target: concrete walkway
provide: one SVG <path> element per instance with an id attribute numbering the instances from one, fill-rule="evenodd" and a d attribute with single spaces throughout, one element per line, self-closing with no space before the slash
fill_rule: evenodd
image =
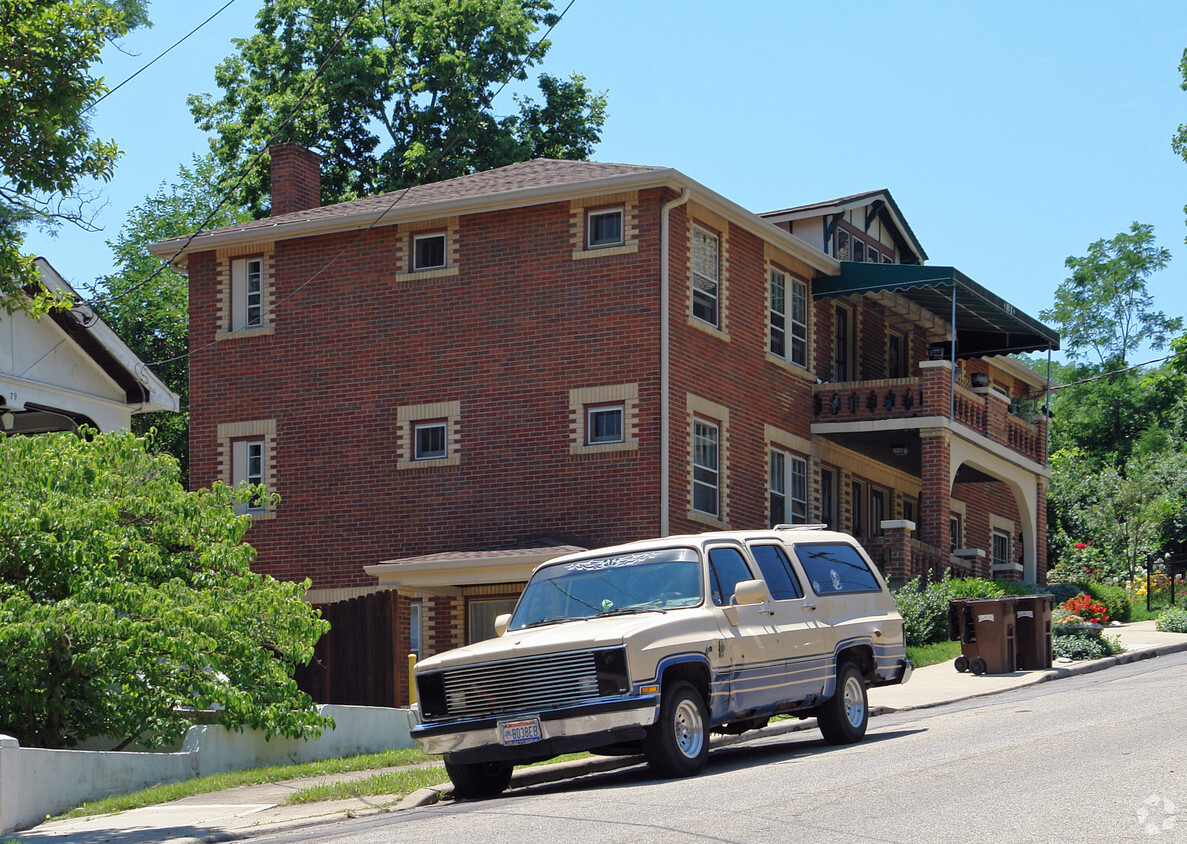
<path id="1" fill-rule="evenodd" d="M 381 772 L 373 770 L 279 783 L 236 788 L 109 815 L 46 822 L 33 829 L 7 835 L 4 841 L 138 844 L 142 842 L 204 842 L 234 840 L 355 815 L 405 809 L 432 803 L 451 793 L 449 782 L 411 794 L 394 806 L 390 798 L 376 797 L 288 806 L 281 804 L 289 794 L 319 783 L 370 777 Z M 872 715 L 933 707 L 956 701 L 988 695 L 1054 679 L 1106 669 L 1119 664 L 1187 650 L 1187 635 L 1156 632 L 1153 620 L 1112 627 L 1106 632 L 1118 635 L 1127 652 L 1105 659 L 1057 665 L 1051 669 L 979 676 L 955 671 L 950 662 L 917 669 L 907 685 L 872 689 L 868 695 Z M 516 770 L 511 787 L 516 788 L 639 764 L 639 759 L 598 757 Z M 713 748 L 813 727 L 814 721 L 784 720 L 759 731 L 713 739 Z"/>

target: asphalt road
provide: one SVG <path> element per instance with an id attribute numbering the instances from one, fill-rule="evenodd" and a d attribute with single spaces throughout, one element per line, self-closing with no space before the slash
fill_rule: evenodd
<path id="1" fill-rule="evenodd" d="M 516 791 L 498 799 L 479 802 L 449 802 L 409 811 L 325 824 L 254 841 L 385 842 L 637 842 L 644 841 L 813 842 L 1128 841 L 1187 842 L 1187 654 L 1175 654 L 982 699 L 875 718 L 863 744 L 827 749 L 814 730 L 763 739 L 713 751 L 703 775 L 689 780 L 660 781 L 640 767 Z"/>

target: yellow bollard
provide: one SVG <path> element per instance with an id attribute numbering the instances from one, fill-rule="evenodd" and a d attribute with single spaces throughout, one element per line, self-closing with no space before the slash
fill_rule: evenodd
<path id="1" fill-rule="evenodd" d="M 414 671 L 417 661 L 417 655 L 411 652 L 408 656 L 408 672 L 409 704 L 410 706 L 417 703 L 417 691 L 414 679 Z"/>

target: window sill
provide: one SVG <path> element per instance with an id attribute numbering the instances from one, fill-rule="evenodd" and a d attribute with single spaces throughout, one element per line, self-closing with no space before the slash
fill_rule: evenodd
<path id="1" fill-rule="evenodd" d="M 396 282 L 405 283 L 414 281 L 450 277 L 455 276 L 459 274 L 459 267 L 454 266 L 428 270 L 420 270 L 396 275 Z"/>
<path id="2" fill-rule="evenodd" d="M 628 441 L 619 443 L 609 443 L 586 445 L 570 445 L 569 452 L 570 456 L 581 455 L 613 453 L 619 452 L 634 451 L 638 450 L 638 441 Z"/>
<path id="3" fill-rule="evenodd" d="M 273 520 L 277 518 L 277 513 L 273 510 L 266 510 L 262 511 L 250 511 L 238 514 L 241 515 L 245 515 L 250 516 L 253 522 Z"/>
<path id="4" fill-rule="evenodd" d="M 786 371 L 790 374 L 812 383 L 816 383 L 816 377 L 807 369 L 801 365 L 780 357 L 768 351 L 766 354 L 766 360 Z"/>
<path id="5" fill-rule="evenodd" d="M 593 247 L 584 249 L 574 250 L 572 254 L 573 260 L 621 255 L 634 254 L 638 252 L 638 242 L 633 242 L 615 246 Z"/>
<path id="6" fill-rule="evenodd" d="M 690 327 L 697 329 L 724 342 L 730 342 L 730 336 L 727 332 L 697 317 L 689 315 L 686 318 L 686 324 Z"/>
<path id="7" fill-rule="evenodd" d="M 729 523 L 709 514 L 690 509 L 686 513 L 686 517 L 691 521 L 704 525 L 718 529 L 728 530 L 731 527 Z"/>
<path id="8" fill-rule="evenodd" d="M 455 456 L 450 457 L 418 460 L 399 460 L 396 467 L 399 470 L 429 469 L 433 468 L 454 467 L 460 465 L 460 456 Z"/>
<path id="9" fill-rule="evenodd" d="M 275 327 L 275 323 L 268 323 L 258 326 L 247 327 L 234 330 L 220 330 L 216 332 L 216 341 L 220 341 L 228 339 L 244 339 L 263 336 L 270 336 L 274 333 Z"/>

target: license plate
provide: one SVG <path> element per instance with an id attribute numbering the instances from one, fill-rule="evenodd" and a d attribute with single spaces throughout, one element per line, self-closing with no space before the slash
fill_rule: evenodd
<path id="1" fill-rule="evenodd" d="M 498 726 L 500 743 L 505 746 L 519 745 L 539 741 L 542 737 L 539 719 L 534 718 L 511 721 L 499 722 Z"/>

